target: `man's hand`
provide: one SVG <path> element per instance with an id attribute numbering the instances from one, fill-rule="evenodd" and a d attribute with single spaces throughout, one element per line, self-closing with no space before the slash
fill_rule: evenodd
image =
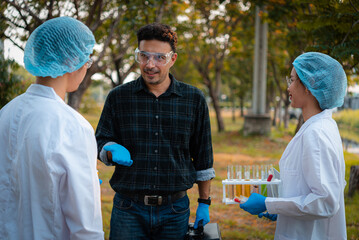
<path id="1" fill-rule="evenodd" d="M 203 226 L 205 226 L 209 221 L 210 223 L 209 210 L 209 205 L 204 203 L 199 203 L 196 213 L 196 219 L 194 225 L 194 229 L 197 229 L 198 227 L 198 222 L 201 220 L 203 220 Z"/>
<path id="2" fill-rule="evenodd" d="M 263 216 L 271 220 L 272 221 L 276 221 L 277 219 L 277 214 L 270 214 L 267 212 L 265 213 L 259 213 L 258 216 L 260 218 L 264 217 Z"/>
<path id="3" fill-rule="evenodd" d="M 257 215 L 267 210 L 265 205 L 265 201 L 266 197 L 257 193 L 252 193 L 246 202 L 242 204 L 240 204 L 240 208 L 252 214 L 253 215 Z"/>
<path id="4" fill-rule="evenodd" d="M 110 154 L 111 158 L 112 156 L 112 161 L 120 165 L 127 166 L 131 166 L 133 162 L 131 159 L 130 153 L 129 152 L 126 148 L 119 144 L 112 144 L 114 145 L 109 145 L 104 147 L 103 149 L 106 151 L 108 151 L 108 155 Z"/>

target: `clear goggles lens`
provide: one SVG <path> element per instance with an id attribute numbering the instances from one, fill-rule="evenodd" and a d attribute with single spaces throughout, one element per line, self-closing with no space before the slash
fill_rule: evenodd
<path id="1" fill-rule="evenodd" d="M 287 85 L 288 87 L 292 84 L 294 80 L 290 77 L 286 76 Z"/>
<path id="2" fill-rule="evenodd" d="M 170 52 L 165 54 L 163 53 L 153 53 L 149 52 L 141 51 L 137 48 L 136 47 L 135 54 L 135 61 L 141 64 L 147 64 L 151 59 L 155 65 L 166 65 L 170 60 L 173 54 L 173 53 L 171 50 Z"/>

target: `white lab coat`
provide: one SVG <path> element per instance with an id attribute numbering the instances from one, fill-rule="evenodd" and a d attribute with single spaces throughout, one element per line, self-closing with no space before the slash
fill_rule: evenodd
<path id="1" fill-rule="evenodd" d="M 333 119 L 331 110 L 324 110 L 324 111 L 308 119 L 288 145 L 281 158 L 279 164 L 282 183 L 282 198 L 266 198 L 265 204 L 269 213 L 278 214 L 275 236 L 275 239 L 332 239 L 334 240 L 347 239 L 346 228 L 344 200 L 345 174 L 345 167 L 342 144 L 337 125 Z"/>
<path id="2" fill-rule="evenodd" d="M 30 86 L 27 92 L 16 98 L 0 110 L 0 239 L 35 239 L 104 239 L 102 223 L 99 180 L 96 172 L 97 156 L 96 143 L 92 127 L 82 116 L 66 104 L 55 92 L 52 88 L 41 85 L 35 84 Z"/>

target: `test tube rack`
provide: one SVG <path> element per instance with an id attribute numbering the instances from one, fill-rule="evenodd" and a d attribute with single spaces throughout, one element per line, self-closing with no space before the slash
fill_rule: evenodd
<path id="1" fill-rule="evenodd" d="M 268 185 L 268 186 L 272 185 L 277 186 L 275 190 L 279 192 L 276 194 L 278 198 L 279 197 L 283 194 L 281 194 L 281 189 L 280 184 L 281 186 L 281 180 L 279 179 L 273 179 L 269 182 L 265 180 L 254 179 L 246 180 L 228 179 L 224 179 L 226 180 L 222 180 L 223 190 L 223 197 L 222 202 L 226 204 L 239 204 L 233 200 L 235 199 L 228 198 L 227 195 L 226 190 L 226 186 L 231 185 L 256 185 L 261 186 Z M 270 194 L 267 196 L 273 197 L 277 197 Z M 267 189 L 272 189 L 269 187 L 267 187 Z"/>

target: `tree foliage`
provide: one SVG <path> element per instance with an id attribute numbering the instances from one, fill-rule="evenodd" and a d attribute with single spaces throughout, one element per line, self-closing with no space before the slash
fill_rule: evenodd
<path id="1" fill-rule="evenodd" d="M 293 60 L 304 51 L 319 51 L 329 54 L 341 62 L 349 75 L 357 73 L 359 64 L 359 2 L 352 0 L 200 0 L 187 1 L 149 0 L 145 1 L 111 0 L 59 0 L 43 1 L 5 0 L 0 3 L 0 24 L 1 28 L 0 37 L 5 37 L 22 49 L 31 32 L 45 20 L 64 15 L 74 17 L 85 23 L 94 33 L 97 43 L 93 56 L 94 64 L 88 71 L 77 92 L 69 94 L 68 102 L 75 110 L 79 108 L 82 96 L 91 84 L 94 75 L 107 79 L 112 83 L 112 87 L 118 86 L 133 72 L 139 74 L 133 53 L 137 45 L 136 32 L 141 26 L 153 22 L 161 22 L 172 26 L 178 34 L 178 59 L 171 71 L 179 81 L 185 81 L 202 89 L 211 100 L 211 105 L 215 108 L 218 130 L 222 132 L 225 128 L 221 115 L 220 101 L 223 94 L 230 95 L 233 101 L 239 101 L 243 109 L 244 101 L 250 101 L 252 90 L 255 6 L 262 6 L 261 18 L 269 24 L 268 41 L 267 99 L 268 107 L 275 107 L 278 111 L 283 105 L 287 114 L 290 105 L 285 78 L 290 72 Z M 288 114 L 285 115 L 283 123 L 287 126 Z"/>
<path id="2" fill-rule="evenodd" d="M 15 97 L 20 94 L 24 92 L 26 89 L 27 85 L 20 76 L 15 73 L 14 71 L 19 68 L 18 64 L 13 60 L 7 60 L 2 57 L 3 54 L 1 50 L 0 52 L 0 56 L 1 54 L 0 61 L 0 109 L 4 106 Z"/>

